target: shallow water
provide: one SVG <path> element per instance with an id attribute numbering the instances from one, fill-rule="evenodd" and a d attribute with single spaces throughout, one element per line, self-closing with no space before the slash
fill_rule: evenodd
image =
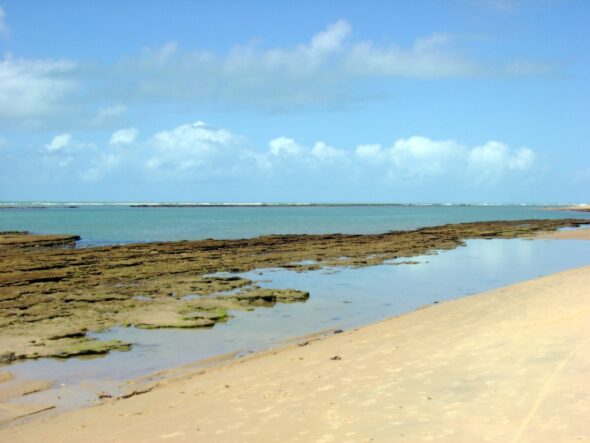
<path id="1" fill-rule="evenodd" d="M 590 218 L 590 213 L 555 211 L 525 206 L 339 206 L 233 207 L 159 208 L 134 208 L 123 206 L 84 206 L 77 208 L 0 209 L 0 231 L 11 230 L 26 230 L 37 233 L 60 233 L 77 234 L 82 237 L 81 245 L 85 246 L 102 244 L 211 238 L 226 239 L 244 238 L 272 234 L 323 233 L 379 233 L 394 230 L 405 230 L 451 223 L 493 220 L 512 220 L 532 218 Z"/>
<path id="2" fill-rule="evenodd" d="M 71 407 L 89 402 L 99 390 L 117 391 L 115 381 L 128 380 L 160 370 L 235 351 L 247 352 L 271 347 L 290 338 L 328 329 L 355 327 L 414 310 L 418 307 L 483 291 L 590 263 L 590 242 L 570 240 L 496 240 L 469 240 L 466 246 L 432 255 L 411 258 L 420 264 L 387 264 L 356 269 L 345 268 L 327 269 L 302 273 L 279 269 L 258 270 L 241 275 L 259 282 L 260 286 L 298 289 L 310 291 L 310 299 L 305 303 L 279 304 L 272 308 L 258 308 L 253 312 L 232 312 L 234 318 L 211 329 L 181 330 L 147 330 L 131 328 L 116 328 L 94 336 L 103 339 L 119 339 L 136 343 L 130 352 L 114 352 L 103 358 L 83 359 L 23 361 L 6 368 L 20 379 L 54 379 L 65 386 L 39 396 L 60 396 L 62 404 Z"/>

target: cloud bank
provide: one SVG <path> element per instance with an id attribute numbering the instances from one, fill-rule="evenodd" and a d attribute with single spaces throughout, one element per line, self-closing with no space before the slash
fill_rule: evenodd
<path id="1" fill-rule="evenodd" d="M 76 71 L 76 63 L 64 60 L 34 60 L 18 59 L 9 54 L 0 61 L 0 119 L 5 120 L 33 119 L 45 117 L 55 114 L 60 114 L 66 109 L 68 96 L 76 90 L 76 81 L 69 76 Z"/>
<path id="2" fill-rule="evenodd" d="M 312 36 L 307 42 L 288 47 L 263 47 L 255 44 L 237 45 L 225 53 L 202 49 L 182 50 L 174 41 L 157 48 L 145 48 L 140 54 L 124 57 L 113 63 L 87 63 L 82 60 L 38 59 L 21 59 L 7 53 L 0 63 L 0 117 L 4 122 L 40 121 L 61 118 L 71 124 L 93 126 L 112 125 L 133 106 L 149 104 L 208 105 L 237 107 L 267 111 L 293 111 L 317 107 L 335 107 L 344 106 L 374 97 L 379 91 L 366 86 L 375 80 L 388 81 L 398 78 L 419 79 L 459 78 L 502 76 L 535 76 L 552 69 L 550 64 L 533 60 L 509 60 L 504 64 L 491 64 L 467 55 L 461 46 L 462 41 L 451 34 L 439 33 L 419 37 L 407 48 L 394 43 L 382 44 L 354 38 L 350 23 L 340 19 Z M 0 30 L 7 29 L 0 8 Z"/>
<path id="3" fill-rule="evenodd" d="M 41 150 L 43 155 L 62 159 L 56 165 L 62 168 L 71 167 L 73 172 L 82 171 L 80 177 L 88 181 L 105 179 L 111 174 L 123 174 L 152 182 L 172 183 L 222 179 L 271 181 L 286 177 L 295 177 L 294 183 L 330 178 L 334 183 L 345 182 L 357 176 L 385 186 L 446 183 L 450 180 L 473 186 L 493 186 L 506 179 L 526 179 L 536 166 L 536 153 L 526 146 L 515 149 L 502 142 L 489 141 L 471 148 L 453 140 L 436 140 L 423 136 L 401 137 L 390 145 L 374 144 L 361 144 L 355 147 L 337 147 L 320 140 L 308 146 L 286 136 L 277 137 L 269 141 L 266 147 L 254 147 L 245 136 L 236 134 L 228 129 L 214 127 L 200 120 L 156 132 L 140 140 L 137 128 L 125 128 L 115 131 L 102 147 L 77 141 L 71 133 L 57 134 Z"/>

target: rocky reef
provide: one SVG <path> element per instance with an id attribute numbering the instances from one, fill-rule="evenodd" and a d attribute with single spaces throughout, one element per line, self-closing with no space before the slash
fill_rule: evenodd
<path id="1" fill-rule="evenodd" d="M 196 328 L 209 327 L 231 318 L 231 311 L 275 304 L 306 301 L 310 293 L 293 290 L 260 288 L 251 281 L 233 274 L 264 268 L 281 267 L 298 271 L 306 271 L 328 266 L 360 267 L 380 264 L 387 260 L 426 254 L 459 246 L 467 239 L 485 239 L 527 237 L 542 231 L 552 231 L 564 227 L 576 227 L 590 222 L 578 219 L 505 221 L 456 224 L 371 235 L 273 235 L 241 240 L 213 240 L 165 242 L 75 249 L 76 235 L 33 235 L 20 231 L 0 233 L 0 364 L 24 358 L 59 357 L 105 353 L 111 350 L 127 350 L 131 344 L 114 341 L 100 341 L 87 336 L 87 331 L 101 331 L 116 325 L 133 326 L 143 328 Z"/>

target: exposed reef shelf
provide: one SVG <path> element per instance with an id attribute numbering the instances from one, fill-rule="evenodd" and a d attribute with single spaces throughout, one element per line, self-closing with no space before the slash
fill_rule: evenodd
<path id="1" fill-rule="evenodd" d="M 26 231 L 0 231 L 0 249 L 11 248 L 55 247 L 71 247 L 75 246 L 77 241 L 80 240 L 80 236 L 76 235 L 42 235 L 32 234 Z"/>
<path id="2" fill-rule="evenodd" d="M 309 296 L 309 292 L 284 289 L 260 288 L 247 278 L 217 273 L 241 273 L 257 269 L 278 267 L 302 271 L 336 266 L 361 267 L 376 265 L 402 257 L 412 257 L 455 248 L 469 239 L 518 238 L 566 227 L 578 227 L 590 222 L 578 219 L 483 222 L 456 224 L 371 235 L 330 234 L 326 235 L 273 235 L 241 240 L 209 240 L 151 243 L 78 249 L 62 247 L 76 241 L 77 236 L 41 236 L 18 232 L 0 234 L 0 361 L 5 363 L 18 359 L 78 355 L 107 352 L 112 349 L 125 350 L 129 343 L 94 343 L 85 332 L 101 331 L 114 326 L 134 326 L 142 328 L 205 328 L 231 319 L 231 310 L 249 310 L 257 306 L 271 306 L 277 303 L 304 302 Z"/>

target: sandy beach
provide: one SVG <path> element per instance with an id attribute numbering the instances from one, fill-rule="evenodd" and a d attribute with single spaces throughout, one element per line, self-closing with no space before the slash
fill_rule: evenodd
<path id="1" fill-rule="evenodd" d="M 590 440 L 590 392 L 587 385 L 590 378 L 590 267 L 582 267 L 484 293 L 434 305 L 366 327 L 300 343 L 278 350 L 272 350 L 165 381 L 145 392 L 120 400 L 105 400 L 104 404 L 0 430 L 0 441 L 21 442 L 49 441 L 70 442 L 197 441 L 222 442 L 300 441 L 305 442 L 359 442 L 424 441 L 464 442 L 484 441 L 503 442 L 569 442 Z"/>

